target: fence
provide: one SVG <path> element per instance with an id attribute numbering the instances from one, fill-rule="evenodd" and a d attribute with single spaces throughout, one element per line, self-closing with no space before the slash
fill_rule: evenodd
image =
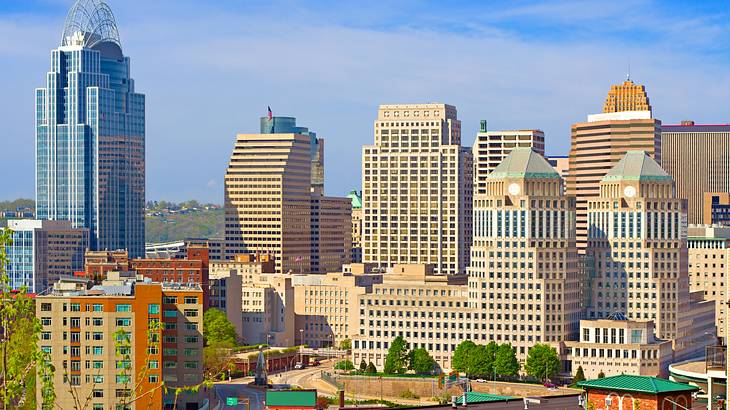
<path id="1" fill-rule="evenodd" d="M 344 384 L 338 382 L 335 376 L 334 376 L 330 373 L 325 371 L 321 371 L 321 379 L 334 387 L 339 391 L 340 390 L 344 390 L 345 387 Z"/>

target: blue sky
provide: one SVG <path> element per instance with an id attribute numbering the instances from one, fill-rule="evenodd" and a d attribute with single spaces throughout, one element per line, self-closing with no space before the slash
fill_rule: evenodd
<path id="1" fill-rule="evenodd" d="M 480 119 L 486 119 L 490 129 L 543 128 L 548 154 L 567 154 L 571 124 L 599 111 L 609 86 L 623 81 L 630 63 L 632 80 L 645 84 L 657 118 L 668 124 L 687 119 L 710 123 L 730 123 L 730 8 L 722 1 L 456 1 L 292 1 L 108 0 L 116 16 L 125 54 L 130 56 L 137 90 L 147 95 L 147 199 L 223 201 L 223 177 L 236 133 L 258 132 L 258 120 L 270 105 L 275 115 L 291 115 L 326 139 L 326 193 L 339 196 L 360 185 L 360 146 L 372 142 L 377 105 L 387 103 L 445 102 L 457 106 L 465 146 L 472 143 Z M 33 89 L 43 84 L 51 49 L 58 45 L 70 0 L 0 0 L 0 121 L 1 171 L 0 199 L 34 196 Z"/>

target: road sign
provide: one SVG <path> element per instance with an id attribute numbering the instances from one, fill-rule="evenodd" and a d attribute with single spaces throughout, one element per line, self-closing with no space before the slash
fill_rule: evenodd
<path id="1" fill-rule="evenodd" d="M 226 400 L 226 405 L 229 406 L 237 406 L 238 404 L 238 398 L 236 397 L 227 397 Z"/>

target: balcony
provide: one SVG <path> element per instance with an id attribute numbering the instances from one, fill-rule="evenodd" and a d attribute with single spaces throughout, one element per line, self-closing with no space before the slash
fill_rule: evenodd
<path id="1" fill-rule="evenodd" d="M 705 361 L 706 371 L 726 371 L 727 350 L 727 346 L 707 346 L 706 349 L 706 356 Z"/>

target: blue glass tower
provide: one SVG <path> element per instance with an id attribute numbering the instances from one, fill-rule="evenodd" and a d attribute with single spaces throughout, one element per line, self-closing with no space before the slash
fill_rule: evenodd
<path id="1" fill-rule="evenodd" d="M 89 228 L 91 249 L 127 249 L 131 257 L 142 257 L 144 252 L 145 150 L 145 96 L 135 92 L 133 80 L 130 76 L 130 59 L 123 54 L 114 16 L 108 5 L 101 0 L 76 0 L 67 17 L 60 47 L 51 51 L 51 66 L 46 78 L 46 87 L 36 89 L 36 202 L 38 219 L 70 220 L 73 226 Z"/>

